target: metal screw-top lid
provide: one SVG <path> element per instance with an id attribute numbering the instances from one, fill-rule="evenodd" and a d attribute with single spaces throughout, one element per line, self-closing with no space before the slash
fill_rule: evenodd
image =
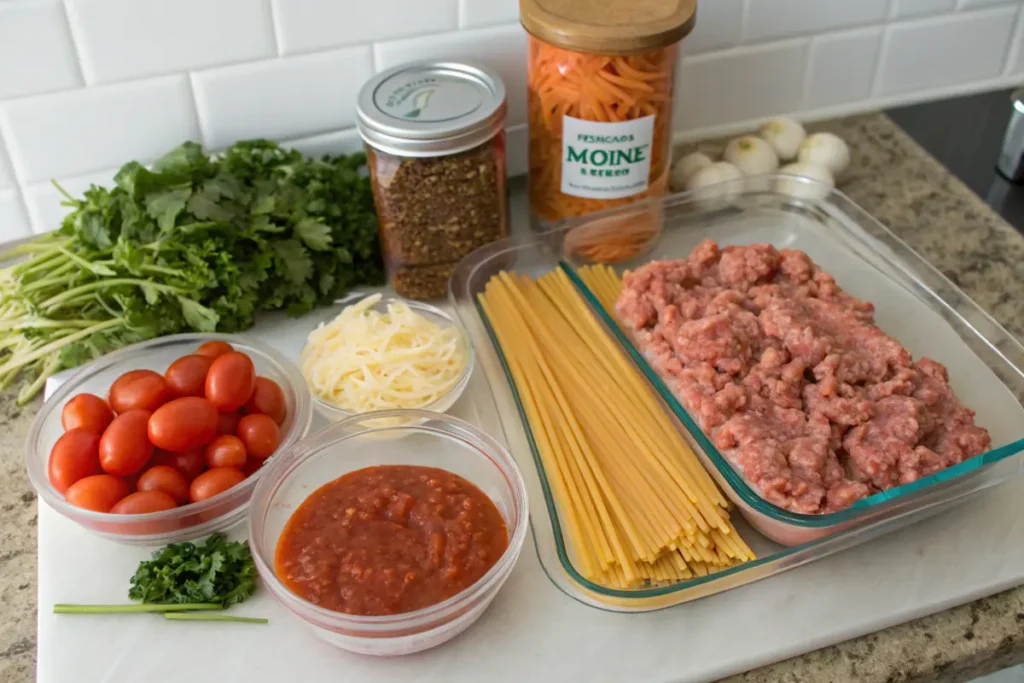
<path id="1" fill-rule="evenodd" d="M 504 125 L 507 105 L 504 85 L 496 73 L 483 65 L 448 62 L 418 62 L 398 66 L 377 75 L 365 84 L 359 92 L 357 108 L 357 125 L 360 135 L 366 143 L 383 152 L 406 157 L 431 157 L 448 155 L 474 148 L 490 140 Z"/>

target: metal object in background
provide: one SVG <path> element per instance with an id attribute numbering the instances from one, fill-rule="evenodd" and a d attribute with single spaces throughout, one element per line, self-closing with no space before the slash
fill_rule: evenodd
<path id="1" fill-rule="evenodd" d="M 1006 131 L 997 164 L 997 170 L 1008 179 L 1013 182 L 1024 182 L 1024 88 L 1012 92 L 1011 99 L 1013 110 Z"/>

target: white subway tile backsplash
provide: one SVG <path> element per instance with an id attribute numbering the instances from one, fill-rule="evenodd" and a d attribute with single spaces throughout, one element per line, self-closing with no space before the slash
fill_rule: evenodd
<path id="1" fill-rule="evenodd" d="M 882 21 L 886 17 L 889 0 L 750 0 L 745 37 L 748 42 L 771 39 L 809 33 L 814 33 Z"/>
<path id="2" fill-rule="evenodd" d="M 811 42 L 808 78 L 803 106 L 808 109 L 812 109 L 865 100 L 871 95 L 879 48 L 882 38 L 882 28 L 873 28 L 817 37 Z"/>
<path id="3" fill-rule="evenodd" d="M 20 191 L 13 190 L 0 190 L 0 244 L 28 236 L 31 232 L 29 221 L 24 209 Z"/>
<path id="4" fill-rule="evenodd" d="M 0 98 L 21 96 L 76 87 L 80 85 L 82 81 L 63 10 L 59 0 L 20 1 L 0 4 Z"/>
<path id="5" fill-rule="evenodd" d="M 3 143 L 2 137 L 0 137 L 0 191 L 15 188 L 17 184 L 16 179 Z"/>
<path id="6" fill-rule="evenodd" d="M 33 233 L 43 233 L 58 229 L 64 217 L 72 208 L 61 205 L 66 199 L 48 179 L 47 181 L 30 185 L 24 189 L 24 195 L 31 221 L 31 228 Z M 113 178 L 119 168 L 115 167 L 78 176 L 58 178 L 58 183 L 73 197 L 78 198 L 93 184 L 104 187 L 114 186 Z"/>
<path id="7" fill-rule="evenodd" d="M 517 21 L 519 16 L 519 4 L 517 0 L 461 0 L 459 11 L 459 26 L 464 28 Z M 715 0 L 716 3 L 723 0 Z"/>
<path id="8" fill-rule="evenodd" d="M 90 83 L 105 82 L 166 73 L 272 56 L 275 50 L 271 20 L 265 0 L 66 0 L 69 18 L 80 52 L 86 78 Z"/>
<path id="9" fill-rule="evenodd" d="M 893 0 L 893 7 L 892 16 L 899 18 L 905 18 L 947 12 L 955 9 L 957 0 Z"/>
<path id="10" fill-rule="evenodd" d="M 359 10 L 354 12 L 351 0 L 271 0 L 274 4 L 274 14 L 278 28 L 278 37 L 282 54 L 288 54 L 396 38 L 410 35 L 434 33 L 458 28 L 458 0 L 372 0 Z"/>
<path id="11" fill-rule="evenodd" d="M 685 38 L 682 44 L 682 51 L 685 56 L 738 45 L 742 37 L 743 0 L 714 0 L 699 5 L 695 27 L 691 34 Z"/>
<path id="12" fill-rule="evenodd" d="M 966 13 L 896 25 L 890 28 L 886 38 L 887 44 L 883 50 L 879 86 L 879 94 L 888 95 L 953 85 L 995 77 L 1001 73 L 1015 22 L 1017 8 L 1000 8 L 991 11 Z"/>
<path id="13" fill-rule="evenodd" d="M 506 130 L 507 169 L 509 177 L 526 174 L 528 170 L 528 127 L 524 125 L 512 127 Z"/>
<path id="14" fill-rule="evenodd" d="M 321 135 L 289 140 L 281 142 L 282 146 L 295 149 L 307 156 L 318 157 L 325 155 L 350 154 L 363 151 L 363 141 L 355 129 L 351 128 Z"/>
<path id="15" fill-rule="evenodd" d="M 355 101 L 359 88 L 373 74 L 370 47 L 353 47 L 330 51 L 221 68 L 193 74 L 193 87 L 205 144 L 212 148 L 224 147 L 240 139 L 259 137 L 282 139 L 313 135 L 353 126 L 355 119 Z"/>
<path id="16" fill-rule="evenodd" d="M 130 160 L 151 161 L 182 141 L 199 137 L 187 78 L 184 74 L 113 85 L 76 90 L 13 101 L 0 105 L 0 119 L 7 148 L 21 184 L 26 185 L 48 180 L 53 177 L 74 176 L 121 164 Z"/>
<path id="17" fill-rule="evenodd" d="M 708 127 L 789 112 L 794 109 L 793 102 L 801 100 L 808 40 L 792 40 L 764 46 L 747 48 L 720 54 L 712 53 L 684 60 L 677 87 L 681 89 L 675 116 L 677 129 L 691 129 Z"/>
<path id="18" fill-rule="evenodd" d="M 405 62 L 428 59 L 448 59 L 460 61 L 477 61 L 485 64 L 496 70 L 504 81 L 509 104 L 508 125 L 513 126 L 526 123 L 526 32 L 517 24 L 497 27 L 420 37 L 378 44 L 375 46 L 376 64 L 379 71 Z"/>
<path id="19" fill-rule="evenodd" d="M 964 9 L 971 9 L 996 5 L 1001 4 L 1019 4 L 1021 0 L 959 0 L 959 6 Z"/>

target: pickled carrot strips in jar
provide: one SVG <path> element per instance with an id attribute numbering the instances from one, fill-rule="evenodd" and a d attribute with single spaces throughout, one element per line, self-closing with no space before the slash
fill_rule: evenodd
<path id="1" fill-rule="evenodd" d="M 546 224 L 667 194 L 670 166 L 673 89 L 680 42 L 694 27 L 697 0 L 520 0 L 520 20 L 529 35 L 528 62 L 529 193 L 533 227 L 543 229 Z M 632 258 L 649 244 L 659 229 L 658 216 L 645 213 L 637 219 L 580 234 L 572 243 L 575 254 L 598 261 L 608 262 Z"/>
<path id="2" fill-rule="evenodd" d="M 670 161 L 673 82 L 678 46 L 674 44 L 663 48 L 631 55 L 606 55 L 586 54 L 556 47 L 530 36 L 529 49 L 528 98 L 529 126 L 529 184 L 531 209 L 543 221 L 555 221 L 637 201 L 647 197 L 664 195 L 667 190 Z"/>

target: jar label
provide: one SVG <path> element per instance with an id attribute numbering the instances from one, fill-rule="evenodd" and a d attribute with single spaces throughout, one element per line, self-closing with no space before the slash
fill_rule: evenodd
<path id="1" fill-rule="evenodd" d="M 563 136 L 561 193 L 573 196 L 596 199 L 611 199 L 628 197 L 643 192 L 648 189 L 655 116 L 654 115 L 622 122 L 598 122 L 563 116 Z"/>

